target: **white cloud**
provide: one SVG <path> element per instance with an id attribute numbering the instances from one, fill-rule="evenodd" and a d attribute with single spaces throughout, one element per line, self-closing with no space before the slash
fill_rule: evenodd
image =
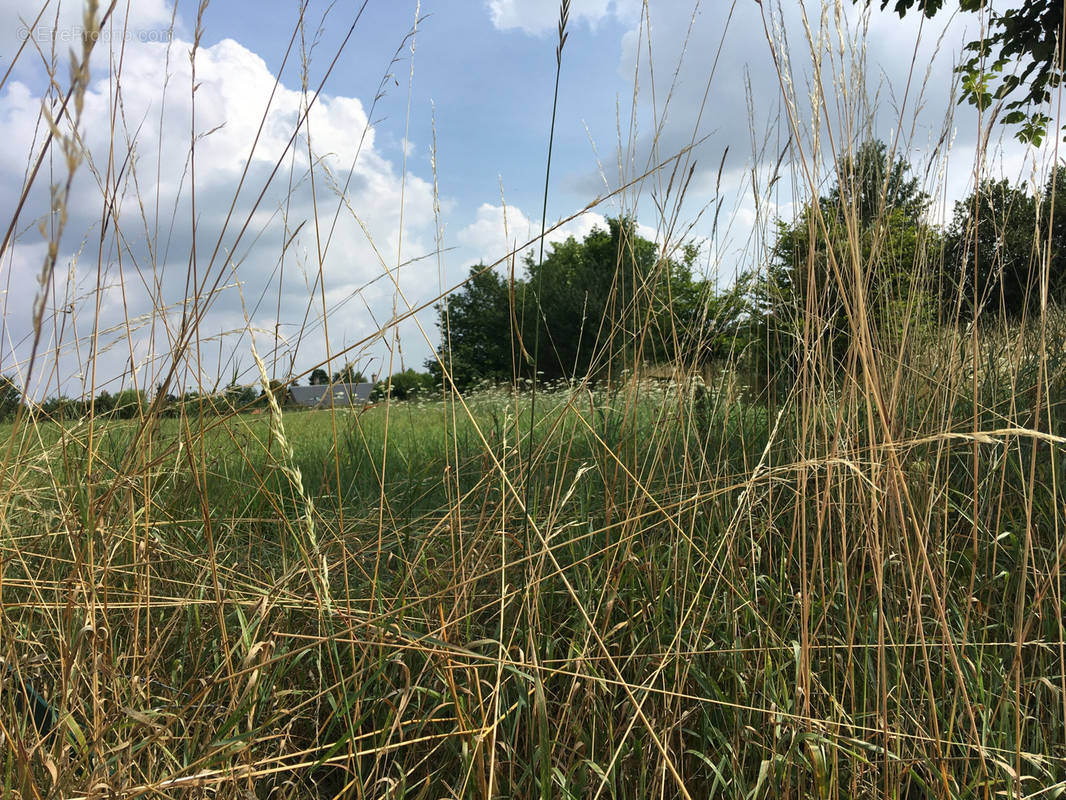
<path id="1" fill-rule="evenodd" d="M 457 233 L 456 238 L 473 263 L 491 264 L 501 262 L 498 269 L 509 270 L 508 254 L 517 248 L 515 269 L 517 275 L 523 272 L 522 256 L 531 250 L 536 254 L 540 229 L 539 221 L 528 217 L 520 208 L 513 206 L 506 207 L 485 203 L 479 207 L 475 220 Z M 550 245 L 561 243 L 572 237 L 580 242 L 595 228 L 608 229 L 608 219 L 599 213 L 588 211 L 561 223 L 557 221 L 549 225 L 552 229 L 545 234 L 546 253 L 550 252 Z M 657 230 L 638 223 L 638 233 L 645 238 L 656 242 L 660 239 Z"/>
<path id="2" fill-rule="evenodd" d="M 407 308 L 393 281 L 413 305 L 433 297 L 438 283 L 433 259 L 395 266 L 433 250 L 433 187 L 415 174 L 404 177 L 376 148 L 372 128 L 356 151 L 368 120 L 362 103 L 354 97 L 320 95 L 291 150 L 287 147 L 301 117 L 306 98 L 276 81 L 263 59 L 230 39 L 198 51 L 195 94 L 191 94 L 190 43 L 174 40 L 168 57 L 166 43 L 126 42 L 119 108 L 113 106 L 116 86 L 107 77 L 94 81 L 86 94 L 81 129 L 88 156 L 74 180 L 54 284 L 55 307 L 46 319 L 48 358 L 34 369 L 39 379 L 56 371 L 64 377 L 63 391 L 81 391 L 80 377 L 88 374 L 92 326 L 111 331 L 95 348 L 99 380 L 128 372 L 130 359 L 142 386 L 154 386 L 167 366 L 168 340 L 178 329 L 193 258 L 200 283 L 232 287 L 198 301 L 203 338 L 234 330 L 211 345 L 209 360 L 190 359 L 191 381 L 212 384 L 238 360 L 244 369 L 238 380 L 254 380 L 242 304 L 248 311 L 261 355 L 272 355 L 275 330 L 286 340 L 275 355 L 282 376 L 293 359 L 300 370 L 326 357 L 321 286 L 324 282 L 331 350 L 355 343 Z M 29 310 L 43 258 L 42 239 L 34 220 L 49 219 L 47 177 L 34 190 L 18 224 L 19 237 L 0 263 L 20 295 L 6 298 L 3 368 L 28 357 Z M 11 82 L 0 96 L 0 179 L 11 188 L 0 200 L 0 209 L 9 220 L 28 163 L 41 148 L 41 100 L 25 83 Z M 101 217 L 114 191 L 119 218 L 108 222 L 101 242 Z M 94 291 L 98 281 L 109 286 L 97 319 Z M 129 343 L 124 335 L 126 319 L 142 319 Z M 195 185 L 190 143 L 195 96 Z M 64 174 L 56 149 L 53 181 Z M 121 170 L 121 179 L 102 189 L 101 183 Z M 404 328 L 416 346 L 419 336 L 408 323 Z M 55 393 L 56 385 L 38 386 L 37 392 Z"/>
<path id="3" fill-rule="evenodd" d="M 633 106 L 634 120 L 621 117 L 622 145 L 602 162 L 618 162 L 618 175 L 607 174 L 613 188 L 695 142 L 703 142 L 681 159 L 679 174 L 694 170 L 678 219 L 691 220 L 704 208 L 703 218 L 692 231 L 709 237 L 719 199 L 723 204 L 716 231 L 723 274 L 759 266 L 775 211 L 788 219 L 790 204 L 804 202 L 809 192 L 804 166 L 812 165 L 816 191 L 828 190 L 833 162 L 830 148 L 854 147 L 870 136 L 888 142 L 911 164 L 926 189 L 940 201 L 935 211 L 950 217 L 952 203 L 969 192 L 979 131 L 977 117 L 969 106 L 956 104 L 957 77 L 953 68 L 961 47 L 976 35 L 977 14 L 943 12 L 929 21 L 914 13 L 902 18 L 875 5 L 864 15 L 862 5 L 842 4 L 838 19 L 831 3 L 768 1 L 737 5 L 704 3 L 695 17 L 691 3 L 660 3 L 650 5 L 654 80 L 649 67 L 648 29 L 631 22 L 621 38 L 618 77 L 626 83 L 636 75 L 639 93 Z M 1033 171 L 1043 175 L 1050 150 L 1038 154 L 1012 141 L 1007 130 L 990 171 L 1015 178 Z M 650 193 L 665 198 L 671 166 L 640 186 L 644 209 Z M 603 191 L 602 178 L 591 169 L 572 182 L 588 195 Z M 801 15 L 804 8 L 814 37 L 814 55 Z M 793 131 L 781 86 L 794 103 Z M 757 176 L 758 204 L 752 204 L 752 175 Z M 940 162 L 946 145 L 953 144 L 946 169 Z M 772 42 L 763 34 L 763 19 L 768 20 Z M 928 164 L 940 143 L 938 163 Z M 820 84 L 825 99 L 813 91 Z M 767 189 L 774 174 L 780 179 Z"/>
<path id="4" fill-rule="evenodd" d="M 485 203 L 479 207 L 474 221 L 458 232 L 456 239 L 470 254 L 474 260 L 489 264 L 505 259 L 512 250 L 518 248 L 517 257 L 521 259 L 524 252 L 537 247 L 535 240 L 540 234 L 539 220 L 531 219 L 517 206 L 506 207 Z M 548 232 L 546 236 L 546 244 L 562 243 L 572 236 L 580 241 L 595 227 L 606 228 L 608 223 L 602 215 L 592 212 L 586 212 Z M 516 265 L 516 271 L 521 272 L 522 266 L 520 261 Z"/>
<path id="5" fill-rule="evenodd" d="M 15 68 L 41 67 L 37 49 L 50 59 L 53 48 L 60 61 L 66 59 L 71 48 L 80 54 L 83 32 L 86 28 L 84 16 L 85 0 L 61 0 L 49 3 L 40 0 L 32 3 L 0 3 L 0 52 L 14 55 L 25 42 L 25 48 Z M 131 4 L 119 3 L 99 32 L 94 53 L 94 65 L 106 64 L 106 55 L 111 47 L 117 51 L 123 39 L 128 43 L 162 42 L 168 40 L 173 12 L 172 5 L 165 0 L 139 0 Z M 100 3 L 99 16 L 106 10 L 108 3 Z M 66 74 L 66 67 L 62 66 L 58 74 L 63 78 Z M 182 28 L 178 19 L 176 26 L 180 35 Z M 37 17 L 43 6 L 45 12 Z"/>
<path id="6" fill-rule="evenodd" d="M 559 21 L 560 3 L 556 0 L 489 0 L 487 5 L 492 23 L 498 30 L 508 30 L 519 29 L 529 34 L 540 35 L 556 30 Z M 574 0 L 571 5 L 569 15 L 570 25 L 580 20 L 594 26 L 611 13 L 618 13 L 617 6 L 629 5 L 615 0 Z"/>

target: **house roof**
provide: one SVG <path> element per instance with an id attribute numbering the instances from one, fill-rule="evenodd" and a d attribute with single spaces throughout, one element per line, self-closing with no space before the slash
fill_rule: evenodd
<path id="1" fill-rule="evenodd" d="M 294 401 L 301 406 L 312 408 L 328 407 L 332 405 L 352 405 L 366 403 L 373 388 L 373 384 L 368 382 L 361 383 L 340 383 L 306 386 L 292 386 L 289 390 Z"/>

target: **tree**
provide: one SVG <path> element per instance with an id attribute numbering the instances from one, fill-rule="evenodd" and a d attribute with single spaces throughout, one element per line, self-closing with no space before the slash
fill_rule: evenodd
<path id="1" fill-rule="evenodd" d="M 990 9 L 987 38 L 970 42 L 965 49 L 971 56 L 957 68 L 963 77 L 963 91 L 961 99 L 986 110 L 996 101 L 1004 101 L 1004 123 L 1020 126 L 1016 136 L 1022 141 L 1039 146 L 1051 119 L 1040 110 L 1051 102 L 1053 90 L 1061 84 L 1064 47 L 1062 32 L 1064 0 L 1021 0 L 1018 7 L 1002 10 Z M 881 0 L 881 10 L 890 6 L 902 17 L 915 8 L 930 18 L 943 8 L 944 0 Z M 959 0 L 960 9 L 972 12 L 991 7 L 989 0 Z"/>
<path id="2" fill-rule="evenodd" d="M 1042 222 L 1041 230 L 1046 230 L 1049 238 L 1050 250 L 1048 254 L 1049 270 L 1048 280 L 1049 286 L 1049 298 L 1058 303 L 1066 303 L 1066 165 L 1060 164 L 1047 179 L 1039 208 Z"/>
<path id="3" fill-rule="evenodd" d="M 418 396 L 429 394 L 436 389 L 436 381 L 430 373 L 420 373 L 412 368 L 408 368 L 391 376 L 388 380 L 379 382 L 375 387 L 372 394 L 372 400 L 378 400 L 387 397 L 400 401 L 414 399 Z"/>
<path id="4" fill-rule="evenodd" d="M 971 319 L 988 309 L 1008 317 L 1017 317 L 1027 310 L 1034 311 L 1039 298 L 1043 265 L 1042 248 L 1036 238 L 1038 230 L 1043 238 L 1050 234 L 1050 252 L 1044 253 L 1048 266 L 1048 295 L 1052 301 L 1066 301 L 1066 209 L 1061 201 L 1052 202 L 1053 195 L 1066 185 L 1066 167 L 1059 167 L 1049 178 L 1041 198 L 1005 180 L 985 180 L 964 200 L 956 203 L 953 218 L 946 236 L 945 273 L 939 280 L 944 314 Z"/>
<path id="5" fill-rule="evenodd" d="M 112 399 L 112 413 L 119 419 L 131 419 L 141 417 L 147 409 L 149 404 L 145 392 L 133 389 L 126 389 L 117 393 Z"/>
<path id="6" fill-rule="evenodd" d="M 4 375 L 0 375 L 0 421 L 7 421 L 13 419 L 17 412 L 21 399 L 21 392 L 16 382 L 11 377 Z"/>
<path id="7" fill-rule="evenodd" d="M 355 368 L 353 364 L 346 362 L 344 368 L 333 376 L 333 382 L 338 383 L 353 384 L 366 382 L 366 379 L 362 372 Z M 328 383 L 328 380 L 323 383 Z"/>
<path id="8" fill-rule="evenodd" d="M 227 412 L 244 410 L 255 404 L 259 394 L 254 384 L 246 385 L 239 385 L 235 383 L 231 383 L 225 390 L 221 398 L 224 402 L 223 407 Z"/>
<path id="9" fill-rule="evenodd" d="M 540 265 L 527 256 L 529 301 L 526 305 L 525 345 L 531 352 L 534 338 L 539 336 L 538 375 L 544 380 L 606 377 L 610 366 L 635 366 L 638 361 L 651 362 L 669 360 L 678 357 L 678 321 L 695 323 L 700 292 L 693 283 L 691 268 L 697 253 L 695 246 L 681 248 L 679 258 L 662 257 L 657 244 L 638 235 L 635 220 L 626 217 L 608 220 L 607 230 L 596 227 L 579 243 L 572 237 L 554 247 Z"/>
<path id="10" fill-rule="evenodd" d="M 468 279 L 461 289 L 436 306 L 442 341 L 436 357 L 427 361 L 426 366 L 435 383 L 442 383 L 445 369 L 458 389 L 465 390 L 481 382 L 510 383 L 515 377 L 514 355 L 520 346 L 512 324 L 511 288 L 508 281 L 493 270 L 478 265 L 472 268 Z M 525 289 L 525 282 L 517 280 L 514 288 L 519 306 Z"/>
<path id="11" fill-rule="evenodd" d="M 110 394 L 108 390 L 103 389 L 96 398 L 94 404 L 94 413 L 98 415 L 104 415 L 114 410 L 115 406 L 115 397 Z"/>
<path id="12" fill-rule="evenodd" d="M 329 375 L 327 371 L 321 368 L 317 368 L 311 371 L 309 379 L 309 385 L 325 385 L 330 382 Z"/>
<path id="13" fill-rule="evenodd" d="M 768 278 L 755 291 L 756 312 L 762 325 L 757 337 L 767 344 L 768 368 L 793 365 L 799 352 L 821 351 L 837 365 L 843 364 L 860 322 L 860 312 L 879 341 L 897 334 L 904 316 L 917 306 L 923 313 L 929 305 L 927 269 L 937 234 L 922 218 L 928 199 L 910 175 L 910 165 L 900 157 L 892 160 L 882 142 L 866 142 L 853 154 L 841 156 L 836 166 L 836 182 L 827 194 L 808 204 L 792 224 L 779 221 Z"/>
<path id="14" fill-rule="evenodd" d="M 613 357 L 616 344 L 633 336 L 638 316 L 631 307 L 635 287 L 650 269 L 655 257 L 655 245 L 636 236 L 631 225 L 625 227 L 617 220 L 611 220 L 609 230 L 596 228 L 580 242 L 572 237 L 554 246 L 539 266 L 527 255 L 526 267 L 529 274 L 530 300 L 525 309 L 528 331 L 527 350 L 537 349 L 537 370 L 542 379 L 550 381 L 565 377 L 598 377 Z"/>
<path id="15" fill-rule="evenodd" d="M 1030 276 L 1035 259 L 1034 234 L 1036 223 L 1036 204 L 1034 198 L 1006 180 L 986 180 L 966 199 L 956 203 L 946 242 L 946 273 L 941 280 L 942 310 L 949 319 L 957 310 L 963 319 L 972 319 L 985 308 L 998 310 L 1007 316 L 1015 316 L 1024 309 L 1030 289 Z"/>
<path id="16" fill-rule="evenodd" d="M 750 272 L 740 275 L 731 287 L 716 293 L 706 281 L 694 281 L 675 305 L 677 322 L 681 333 L 675 358 L 688 359 L 690 364 L 704 364 L 723 360 L 739 354 L 749 344 L 752 318 L 751 296 L 754 277 Z"/>
<path id="17" fill-rule="evenodd" d="M 728 318 L 737 321 L 738 313 L 732 306 L 729 314 L 708 313 L 710 300 L 706 284 L 692 279 L 692 268 L 699 250 L 690 244 L 679 248 L 676 256 L 663 256 L 658 245 L 638 235 L 634 219 L 610 219 L 606 229 L 597 226 L 580 241 L 572 237 L 554 245 L 539 265 L 529 254 L 525 259 L 526 277 L 511 282 L 493 271 L 476 266 L 461 289 L 436 308 L 443 339 L 436 358 L 426 365 L 439 383 L 442 363 L 462 391 L 482 381 L 507 382 L 535 376 L 542 381 L 608 377 L 610 368 L 636 367 L 639 363 L 674 360 L 686 355 L 705 360 L 721 349 L 712 343 L 722 330 L 715 327 Z"/>
<path id="18" fill-rule="evenodd" d="M 910 177 L 910 165 L 901 156 L 891 160 L 884 141 L 868 140 L 860 145 L 856 152 L 842 155 L 836 167 L 837 180 L 827 196 L 821 200 L 823 212 L 843 223 L 853 213 L 861 226 L 871 226 L 889 209 L 901 213 L 907 222 L 917 224 L 929 202 L 929 196 L 920 190 L 917 178 Z"/>

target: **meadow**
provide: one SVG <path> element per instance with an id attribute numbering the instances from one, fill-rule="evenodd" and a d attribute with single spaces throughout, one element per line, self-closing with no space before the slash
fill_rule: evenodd
<path id="1" fill-rule="evenodd" d="M 1066 312 L 1047 296 L 1047 274 L 1058 255 L 1040 238 L 1044 291 L 1020 316 L 945 309 L 912 278 L 871 288 L 891 240 L 886 180 L 875 220 L 841 225 L 843 265 L 833 263 L 835 245 L 801 247 L 798 265 L 838 292 L 834 301 L 809 293 L 768 309 L 755 298 L 727 337 L 709 325 L 683 353 L 677 306 L 640 305 L 644 274 L 616 277 L 631 293 L 616 325 L 600 328 L 592 361 L 611 373 L 536 385 L 520 379 L 465 389 L 451 377 L 445 312 L 436 389 L 353 408 L 297 410 L 284 403 L 278 365 L 249 346 L 256 368 L 243 407 L 166 403 L 175 375 L 201 369 L 196 312 L 184 316 L 136 414 L 54 412 L 26 397 L 0 428 L 0 780 L 4 796 L 27 798 L 809 798 L 1054 798 L 1066 794 L 1066 637 L 1063 629 L 1066 487 Z M 795 127 L 790 169 L 811 218 L 821 213 L 811 172 L 821 145 Z M 650 269 L 669 272 L 684 191 L 657 198 L 661 250 Z M 53 279 L 69 184 L 53 182 L 55 224 L 42 282 Z M 753 272 L 765 277 L 796 226 L 751 253 Z M 904 276 L 922 274 L 930 253 L 912 246 L 931 226 L 910 228 Z M 671 368 L 653 379 L 644 356 L 666 338 L 676 347 Z M 71 175 L 81 165 L 77 135 L 57 126 L 53 134 Z M 47 360 L 49 316 L 34 319 L 34 358 Z M 187 302 L 206 309 L 214 291 L 205 280 Z M 74 69 L 69 96 L 84 95 L 88 78 Z M 840 125 L 868 110 L 844 104 Z M 842 35 L 826 11 L 822 36 Z M 527 358 L 528 336 L 509 356 Z M 771 343 L 787 331 L 787 353 Z"/>
<path id="2" fill-rule="evenodd" d="M 26 680 L 50 686 L 62 737 L 36 753 L 6 749 L 8 785 L 41 779 L 39 758 L 74 786 L 79 760 L 104 779 L 125 778 L 127 794 L 245 788 L 258 794 L 349 794 L 438 795 L 644 796 L 683 788 L 692 796 L 965 796 L 1061 782 L 1063 736 L 1059 513 L 1057 437 L 1011 415 L 1015 399 L 1030 391 L 1035 363 L 980 373 L 981 405 L 960 391 L 949 427 L 936 415 L 943 372 L 913 374 L 902 388 L 915 403 L 895 406 L 896 441 L 886 441 L 845 386 L 831 403 L 764 405 L 727 375 L 715 385 L 631 381 L 614 391 L 563 387 L 541 394 L 530 440 L 527 393 L 488 389 L 452 403 L 433 399 L 365 408 L 132 421 L 49 423 L 7 431 L 4 562 L 5 633 L 19 642 Z M 1047 410 L 1052 430 L 1061 430 L 1062 400 Z M 1066 373 L 1054 363 L 1047 382 L 1060 387 Z"/>

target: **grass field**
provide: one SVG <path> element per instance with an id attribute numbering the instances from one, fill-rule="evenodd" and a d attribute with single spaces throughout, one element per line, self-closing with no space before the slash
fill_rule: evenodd
<path id="1" fill-rule="evenodd" d="M 262 400 L 238 412 L 162 402 L 181 376 L 200 374 L 215 332 L 197 329 L 222 282 L 193 285 L 179 324 L 168 327 L 167 307 L 152 312 L 170 346 L 141 385 L 160 387 L 129 420 L 102 413 L 63 418 L 25 401 L 0 428 L 0 782 L 4 797 L 107 798 L 816 798 L 820 800 L 1050 798 L 1066 795 L 1066 636 L 1063 628 L 1066 490 L 1066 314 L 1050 303 L 1019 322 L 990 314 L 976 323 L 922 312 L 912 295 L 887 298 L 900 315 L 879 328 L 869 318 L 860 233 L 844 237 L 853 261 L 831 277 L 848 306 L 845 356 L 830 351 L 814 302 L 777 311 L 794 324 L 794 349 L 772 367 L 755 336 L 708 364 L 680 357 L 677 374 L 707 372 L 708 380 L 637 380 L 652 326 L 609 335 L 602 354 L 615 380 L 456 391 L 452 383 L 416 400 L 302 412 L 278 405 L 270 379 L 286 370 L 249 347 Z M 59 127 L 41 122 L 57 149 L 41 285 L 53 285 L 73 173 L 83 166 L 77 115 Z M 35 355 L 17 363 L 22 375 L 61 361 L 60 309 L 45 298 L 27 333 Z M 787 135 L 797 203 L 819 196 L 813 177 L 822 145 L 793 120 Z M 685 191 L 653 197 L 665 263 Z M 844 100 L 833 131 L 849 147 L 866 111 Z M 73 59 L 68 96 L 80 115 L 91 46 Z M 120 222 L 105 191 L 99 249 L 105 261 Z M 765 275 L 774 254 L 767 241 L 743 250 L 753 273 Z M 140 327 L 129 313 L 119 339 L 134 364 Z M 818 37 L 846 46 L 826 3 Z M 70 348 L 97 356 L 98 332 L 81 329 Z M 102 278 L 81 313 L 98 316 L 106 295 Z M 331 229 L 316 217 L 285 221 L 287 231 Z M 130 280 L 155 281 L 159 265 L 147 262 Z M 790 55 L 766 28 L 775 57 Z M 390 343 L 395 318 L 376 334 Z"/>
<path id="2" fill-rule="evenodd" d="M 959 394 L 956 428 L 931 415 L 942 380 L 920 374 L 907 381 L 914 404 L 899 407 L 893 442 L 844 389 L 831 403 L 759 405 L 734 386 L 629 384 L 615 392 L 561 389 L 541 395 L 531 444 L 524 426 L 529 397 L 488 390 L 456 403 L 431 400 L 349 411 L 87 423 L 9 428 L 4 517 L 4 637 L 19 642 L 25 675 L 49 687 L 63 736 L 35 758 L 6 749 L 7 781 L 40 781 L 42 760 L 75 785 L 79 762 L 130 792 L 244 786 L 306 795 L 366 791 L 380 780 L 411 794 L 589 796 L 646 796 L 683 787 L 693 796 L 965 796 L 1062 782 L 1062 652 L 1057 439 L 983 401 L 980 433 L 973 435 L 970 402 Z M 980 376 L 991 396 L 1021 397 L 1021 376 Z M 1052 430 L 1061 430 L 1062 401 L 1048 411 Z"/>

